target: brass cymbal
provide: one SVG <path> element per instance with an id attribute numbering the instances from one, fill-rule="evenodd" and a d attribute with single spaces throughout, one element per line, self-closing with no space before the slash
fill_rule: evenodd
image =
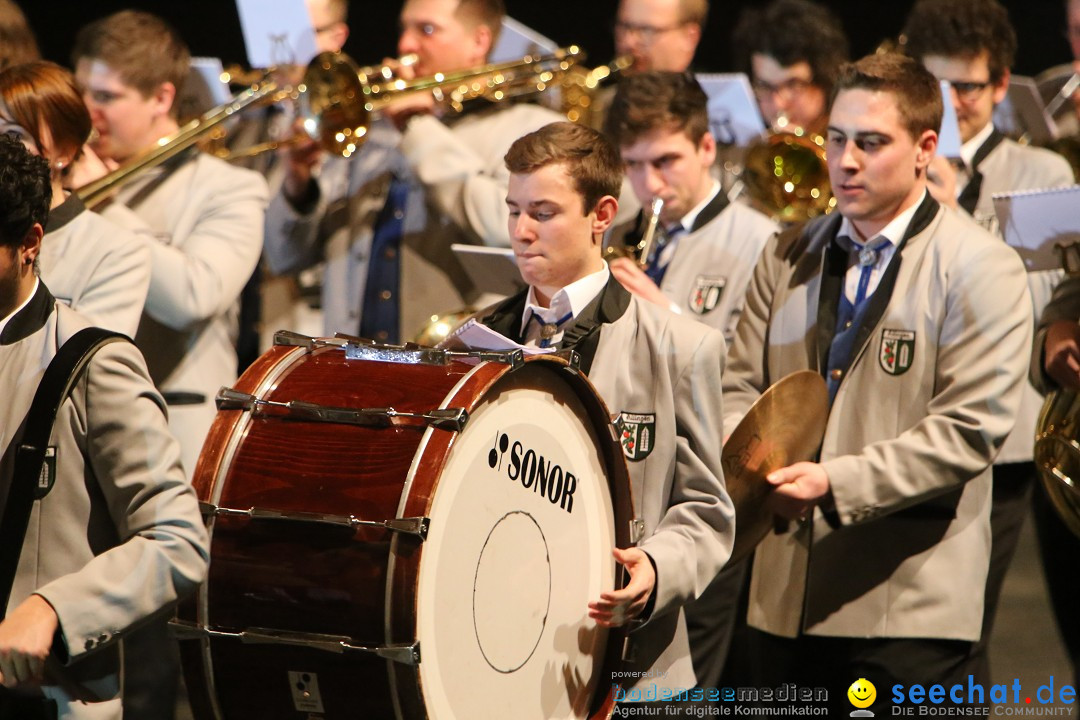
<path id="1" fill-rule="evenodd" d="M 774 517 L 765 507 L 772 488 L 764 478 L 771 472 L 797 462 L 813 459 L 822 442 L 828 414 L 828 395 L 824 379 L 816 372 L 804 370 L 790 374 L 771 386 L 761 395 L 729 437 L 722 450 L 722 463 L 728 492 L 734 503 L 736 514 L 736 537 L 731 562 L 735 562 L 748 555 L 773 527 Z"/>

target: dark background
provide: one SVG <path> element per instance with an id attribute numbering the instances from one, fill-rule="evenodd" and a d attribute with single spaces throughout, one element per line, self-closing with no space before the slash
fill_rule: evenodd
<path id="1" fill-rule="evenodd" d="M 155 12 L 173 23 L 188 43 L 194 55 L 220 57 L 226 63 L 246 63 L 237 13 L 231 0 L 177 0 L 169 3 L 155 0 L 16 0 L 28 17 L 45 57 L 69 66 L 69 51 L 76 30 L 86 23 L 120 9 L 137 8 Z M 591 64 L 602 64 L 613 56 L 611 24 L 619 0 L 505 0 L 510 15 L 563 45 L 578 44 L 588 52 Z M 1016 72 L 1028 76 L 1071 59 L 1065 33 L 1064 0 L 1004 0 L 1020 39 Z M 351 36 L 345 50 L 361 64 L 370 64 L 396 54 L 398 0 L 352 0 L 350 15 Z M 884 2 L 877 0 L 829 0 L 825 3 L 841 18 L 856 58 L 873 50 L 882 39 L 897 35 L 912 1 Z M 714 0 L 695 66 L 704 71 L 727 71 L 734 68 L 729 49 L 732 28 L 742 8 L 756 4 L 755 0 Z"/>

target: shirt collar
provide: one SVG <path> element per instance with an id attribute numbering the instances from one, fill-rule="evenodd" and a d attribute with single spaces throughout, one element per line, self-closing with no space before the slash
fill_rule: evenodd
<path id="1" fill-rule="evenodd" d="M 2 335 L 4 330 L 7 326 L 12 318 L 28 306 L 37 293 L 39 283 L 39 279 L 35 277 L 34 285 L 31 292 L 23 303 L 20 304 L 14 311 L 4 318 L 0 319 L 0 335 Z"/>
<path id="2" fill-rule="evenodd" d="M 925 199 L 927 191 L 924 189 L 922 196 L 906 210 L 902 212 L 891 221 L 876 235 L 863 241 L 859 240 L 859 235 L 851 222 L 847 217 L 843 217 L 841 225 L 837 234 L 837 238 L 847 249 L 856 251 L 867 245 L 875 245 L 879 238 L 883 239 L 893 246 L 897 246 L 904 237 L 913 218 Z"/>
<path id="3" fill-rule="evenodd" d="M 960 152 L 966 168 L 972 170 L 975 155 L 981 146 L 983 145 L 993 132 L 994 126 L 993 122 L 989 122 L 978 133 L 966 142 L 962 144 Z"/>
<path id="4" fill-rule="evenodd" d="M 521 333 L 524 334 L 530 317 L 534 314 L 538 316 L 546 323 L 554 322 L 568 316 L 572 319 L 577 317 L 592 300 L 603 290 L 610 276 L 607 263 L 603 263 L 603 268 L 580 279 L 554 293 L 548 308 L 543 308 L 538 304 L 534 286 L 530 286 L 526 298 L 526 302 L 521 321 Z"/>
<path id="5" fill-rule="evenodd" d="M 716 196 L 721 191 L 721 186 L 718 180 L 713 179 L 711 188 L 709 192 L 703 200 L 682 217 L 679 223 L 682 229 L 689 233 L 694 229 L 694 224 L 700 214 Z"/>

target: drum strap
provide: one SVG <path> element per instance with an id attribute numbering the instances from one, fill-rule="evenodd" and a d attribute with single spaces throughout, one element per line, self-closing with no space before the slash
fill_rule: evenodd
<path id="1" fill-rule="evenodd" d="M 5 616 L 34 501 L 43 473 L 48 445 L 57 413 L 96 351 L 106 344 L 122 340 L 131 342 L 125 335 L 99 328 L 86 328 L 76 333 L 62 345 L 44 373 L 23 424 L 23 433 L 16 450 L 13 473 L 0 524 L 0 619 Z"/>

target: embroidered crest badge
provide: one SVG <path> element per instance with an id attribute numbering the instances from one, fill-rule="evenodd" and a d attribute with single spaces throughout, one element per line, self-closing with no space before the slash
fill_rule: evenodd
<path id="1" fill-rule="evenodd" d="M 911 367 L 915 350 L 916 335 L 914 331 L 883 329 L 879 358 L 879 362 L 883 370 L 890 375 L 901 375 Z"/>
<path id="2" fill-rule="evenodd" d="M 709 276 L 699 275 L 696 279 L 689 298 L 689 306 L 695 313 L 702 315 L 714 309 L 719 302 L 726 284 L 726 278 L 717 276 Z"/>
<path id="3" fill-rule="evenodd" d="M 618 416 L 614 422 L 625 457 L 630 461 L 639 461 L 645 459 L 653 450 L 655 435 L 655 414 L 631 413 L 623 411 Z"/>

